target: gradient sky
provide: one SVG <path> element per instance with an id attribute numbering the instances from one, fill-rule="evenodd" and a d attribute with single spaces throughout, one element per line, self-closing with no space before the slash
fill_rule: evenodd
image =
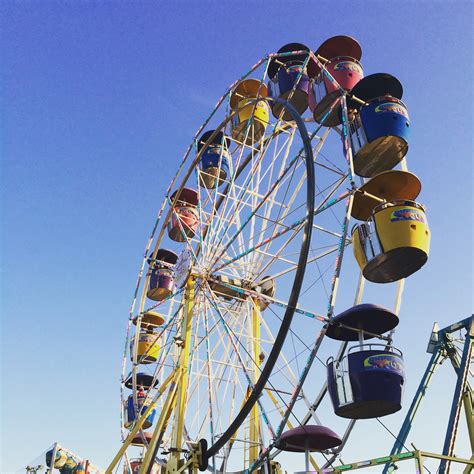
<path id="1" fill-rule="evenodd" d="M 472 314 L 472 220 L 473 209 L 472 138 L 472 2 L 452 1 L 271 1 L 261 2 L 201 1 L 2 1 L 0 5 L 2 28 L 1 48 L 2 262 L 2 473 L 16 471 L 56 440 L 105 468 L 118 447 L 120 366 L 130 302 L 145 242 L 164 193 L 189 142 L 226 87 L 264 55 L 291 41 L 303 42 L 314 48 L 327 38 L 341 33 L 355 36 L 362 45 L 365 73 L 390 72 L 402 81 L 413 128 L 407 164 L 424 182 L 420 200 L 427 206 L 432 235 L 431 257 L 426 267 L 407 281 L 396 344 L 404 351 L 409 374 L 405 396 L 405 410 L 428 360 L 425 350 L 432 324 L 436 319 L 442 327 Z M 446 364 L 440 371 L 422 412 L 415 444 L 427 450 L 441 451 L 452 385 L 452 369 Z M 393 442 L 388 433 L 383 440 L 371 437 L 371 427 L 359 428 L 350 460 L 383 454 Z M 383 419 L 396 432 L 405 411 Z M 467 442 L 462 432 L 460 454 L 465 454 Z"/>

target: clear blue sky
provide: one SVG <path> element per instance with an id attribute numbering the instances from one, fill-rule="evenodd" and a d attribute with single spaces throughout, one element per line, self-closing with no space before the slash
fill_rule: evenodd
<path id="1" fill-rule="evenodd" d="M 420 200 L 426 204 L 433 237 L 429 265 L 407 281 L 397 344 L 405 353 L 409 375 L 405 396 L 408 402 L 429 357 L 424 351 L 434 319 L 443 326 L 472 314 L 472 279 L 472 102 L 472 2 L 438 1 L 387 2 L 381 1 L 272 1 L 260 2 L 202 1 L 3 1 L 0 6 L 2 27 L 1 51 L 2 259 L 3 267 L 2 290 L 2 473 L 16 470 L 56 440 L 105 467 L 118 446 L 120 365 L 129 305 L 145 241 L 164 193 L 178 163 L 195 132 L 229 84 L 265 54 L 291 41 L 303 42 L 314 48 L 330 36 L 349 33 L 362 43 L 365 72 L 390 72 L 402 81 L 413 127 L 408 165 L 424 182 Z M 418 446 L 440 451 L 443 436 L 431 436 L 427 422 L 449 397 L 450 377 L 444 374 L 434 386 L 430 409 L 426 411 Z M 381 454 L 370 428 L 360 428 L 371 449 L 362 453 L 355 444 L 353 461 L 368 453 Z M 387 417 L 387 424 L 396 431 L 402 416 Z M 438 420 L 442 427 L 448 414 L 445 410 Z M 391 438 L 379 446 L 391 446 Z"/>

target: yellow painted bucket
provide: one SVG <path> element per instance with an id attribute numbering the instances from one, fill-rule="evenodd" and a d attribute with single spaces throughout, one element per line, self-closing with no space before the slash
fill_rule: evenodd
<path id="1" fill-rule="evenodd" d="M 374 219 L 377 232 L 383 252 L 387 253 L 397 249 L 411 249 L 424 254 L 424 260 L 423 265 L 426 261 L 429 253 L 430 239 L 430 233 L 424 208 L 421 204 L 407 200 L 399 200 L 389 203 L 380 205 L 374 211 Z"/>
<path id="2" fill-rule="evenodd" d="M 363 270 L 367 264 L 367 259 L 362 241 L 363 226 L 364 224 L 358 225 L 353 228 L 352 233 L 353 252 L 359 267 Z"/>
<path id="3" fill-rule="evenodd" d="M 139 336 L 138 346 L 137 351 L 137 358 L 139 363 L 144 364 L 148 364 L 156 362 L 157 360 L 160 347 L 156 333 L 150 332 L 141 332 Z M 136 335 L 131 341 L 130 346 L 131 350 L 130 351 L 132 361 L 133 359 L 133 351 L 135 340 Z"/>
<path id="4" fill-rule="evenodd" d="M 236 141 L 244 142 L 249 145 L 259 141 L 264 135 L 269 119 L 269 109 L 268 104 L 264 101 L 259 101 L 255 104 L 254 99 L 244 99 L 239 102 L 239 111 L 232 119 L 232 136 Z"/>
<path id="5" fill-rule="evenodd" d="M 268 96 L 268 90 L 266 85 L 255 79 L 247 79 L 238 83 L 230 96 L 230 106 L 232 110 L 237 112 L 232 118 L 231 124 L 232 136 L 235 140 L 251 145 L 260 140 L 263 136 L 269 120 L 269 106 L 265 100 L 260 100 L 255 104 L 255 99 L 260 98 L 264 98 Z"/>
<path id="6" fill-rule="evenodd" d="M 371 233 L 367 223 L 357 226 L 353 233 L 353 248 L 355 257 L 367 280 L 379 283 L 387 283 L 399 280 L 407 277 L 419 270 L 426 263 L 429 254 L 430 238 L 430 233 L 424 209 L 422 205 L 410 200 L 396 200 L 376 206 L 371 220 L 375 225 L 374 231 Z"/>

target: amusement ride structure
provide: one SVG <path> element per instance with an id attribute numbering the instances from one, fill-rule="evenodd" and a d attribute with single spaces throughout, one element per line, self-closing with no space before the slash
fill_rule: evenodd
<path id="1" fill-rule="evenodd" d="M 195 135 L 170 184 L 145 249 L 131 308 L 124 353 L 121 392 L 122 446 L 106 471 L 130 473 L 227 472 L 338 472 L 382 464 L 392 471 L 399 461 L 412 459 L 421 473 L 424 452 L 406 450 L 404 442 L 434 366 L 446 351 L 446 331 L 432 344 L 433 357 L 391 455 L 359 463 L 336 465 L 358 420 L 379 418 L 400 411 L 405 377 L 402 351 L 394 346 L 394 338 L 405 280 L 428 261 L 430 233 L 423 205 L 416 201 L 422 187 L 419 179 L 407 169 L 410 123 L 400 81 L 389 73 L 363 74 L 360 43 L 347 36 L 335 36 L 323 42 L 315 52 L 303 44 L 292 43 L 258 61 L 244 76 L 230 86 Z M 465 347 L 454 363 L 460 381 L 454 394 L 451 433 L 456 431 L 462 403 L 473 405 L 466 392 L 471 357 L 473 329 L 470 317 L 455 329 L 467 331 Z M 446 442 L 439 472 L 448 472 L 453 456 L 455 433 Z M 298 465 L 280 466 L 278 455 L 283 452 L 305 453 Z M 336 432 L 326 424 L 336 416 L 346 424 Z M 341 285 L 351 299 L 337 297 Z M 366 286 L 371 286 L 370 301 L 363 296 Z M 330 398 L 334 413 L 323 405 Z M 464 460 L 469 470 L 474 461 Z"/>
<path id="2" fill-rule="evenodd" d="M 72 451 L 57 442 L 45 452 L 43 460 L 44 464 L 32 463 L 25 468 L 26 473 L 40 474 L 54 472 L 51 468 L 51 465 L 62 474 L 103 474 L 104 471 Z"/>

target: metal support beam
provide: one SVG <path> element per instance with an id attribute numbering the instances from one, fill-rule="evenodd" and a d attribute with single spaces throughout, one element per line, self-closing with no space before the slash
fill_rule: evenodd
<path id="1" fill-rule="evenodd" d="M 433 374 L 439 363 L 441 357 L 445 358 L 449 356 L 454 367 L 460 377 L 461 372 L 468 373 L 469 369 L 464 366 L 462 370 L 460 368 L 461 363 L 453 359 L 452 344 L 450 334 L 459 330 L 466 329 L 467 331 L 465 349 L 469 341 L 470 352 L 472 352 L 472 341 L 474 337 L 474 318 L 472 316 L 439 330 L 437 324 L 435 324 L 428 347 L 428 351 L 432 356 L 423 376 L 393 447 L 391 451 L 391 456 L 401 452 L 409 434 L 413 421 L 422 399 L 425 395 Z M 466 410 L 466 399 L 463 398 L 466 391 L 472 393 L 471 387 L 465 376 L 462 390 L 459 386 L 460 380 L 458 377 L 458 382 L 456 386 L 451 413 L 454 418 L 449 422 L 445 443 L 446 449 L 446 443 L 453 433 L 449 434 L 451 429 L 457 427 L 457 423 L 459 419 L 459 411 L 462 399 Z M 468 428 L 472 442 L 471 432 L 474 432 L 474 426 L 472 421 L 472 417 L 466 416 L 468 423 Z M 387 464 L 383 470 L 383 474 L 393 472 L 393 467 Z M 446 465 L 450 461 L 445 459 L 441 462 Z M 464 350 L 463 355 L 463 360 L 468 357 Z M 443 451 L 444 455 L 448 453 L 449 449 L 447 451 Z"/>
<path id="2" fill-rule="evenodd" d="M 329 468 L 317 469 L 315 472 L 319 474 L 330 474 L 342 473 L 355 470 L 369 468 L 377 466 L 388 465 L 405 461 L 414 461 L 416 465 L 416 474 L 422 474 L 424 467 L 424 461 L 428 458 L 439 459 L 466 465 L 466 469 L 472 469 L 474 466 L 474 460 L 449 456 L 445 456 L 434 453 L 417 450 L 409 451 L 393 455 L 383 456 L 366 460 L 354 462 Z M 402 471 L 405 472 L 412 472 L 411 468 L 410 471 Z"/>
<path id="3" fill-rule="evenodd" d="M 254 385 L 260 376 L 260 364 L 259 359 L 261 350 L 260 345 L 261 332 L 260 323 L 260 304 L 258 300 L 254 298 L 252 308 L 252 319 L 251 323 L 252 327 L 252 347 L 251 354 L 255 364 L 252 381 Z M 257 402 L 252 408 L 250 414 L 250 433 L 249 440 L 250 442 L 248 447 L 249 451 L 249 466 L 252 466 L 258 458 L 261 444 L 260 439 L 260 426 L 259 407 Z"/>
<path id="4" fill-rule="evenodd" d="M 465 410 L 466 421 L 470 440 L 471 450 L 474 456 L 474 403 L 473 394 L 472 390 L 466 390 L 463 395 L 462 398 Z"/>
<path id="5" fill-rule="evenodd" d="M 453 456 L 462 403 L 462 399 L 465 389 L 471 361 L 474 332 L 474 320 L 471 319 L 470 327 L 466 336 L 463 352 L 460 365 L 460 371 L 456 385 L 452 403 L 451 409 L 443 450 L 443 455 L 448 456 Z M 443 459 L 440 464 L 439 473 L 442 474 L 449 472 L 450 462 L 449 460 Z"/>
<path id="6" fill-rule="evenodd" d="M 155 454 L 158 449 L 161 442 L 162 436 L 172 410 L 172 408 L 175 403 L 177 393 L 178 385 L 174 380 L 171 385 L 164 405 L 148 447 L 144 458 L 140 468 L 139 474 L 147 474 L 151 472 L 155 458 Z"/>
<path id="7" fill-rule="evenodd" d="M 172 436 L 172 446 L 175 450 L 172 455 L 178 463 L 182 456 L 181 452 L 184 430 L 184 422 L 186 410 L 189 373 L 189 363 L 191 348 L 191 337 L 192 321 L 194 301 L 194 285 L 195 281 L 193 276 L 190 276 L 186 284 L 186 289 L 184 299 L 184 312 L 181 331 L 181 336 L 184 342 L 181 351 L 179 359 L 180 377 L 178 384 L 178 390 L 175 411 L 175 415 Z"/>
<path id="8" fill-rule="evenodd" d="M 412 423 L 422 400 L 425 394 L 434 373 L 439 364 L 439 360 L 442 354 L 438 347 L 433 354 L 430 360 L 413 399 L 404 421 L 390 454 L 392 455 L 400 453 L 403 449 L 406 440 L 411 429 Z M 391 472 L 388 465 L 384 468 L 383 473 Z"/>

